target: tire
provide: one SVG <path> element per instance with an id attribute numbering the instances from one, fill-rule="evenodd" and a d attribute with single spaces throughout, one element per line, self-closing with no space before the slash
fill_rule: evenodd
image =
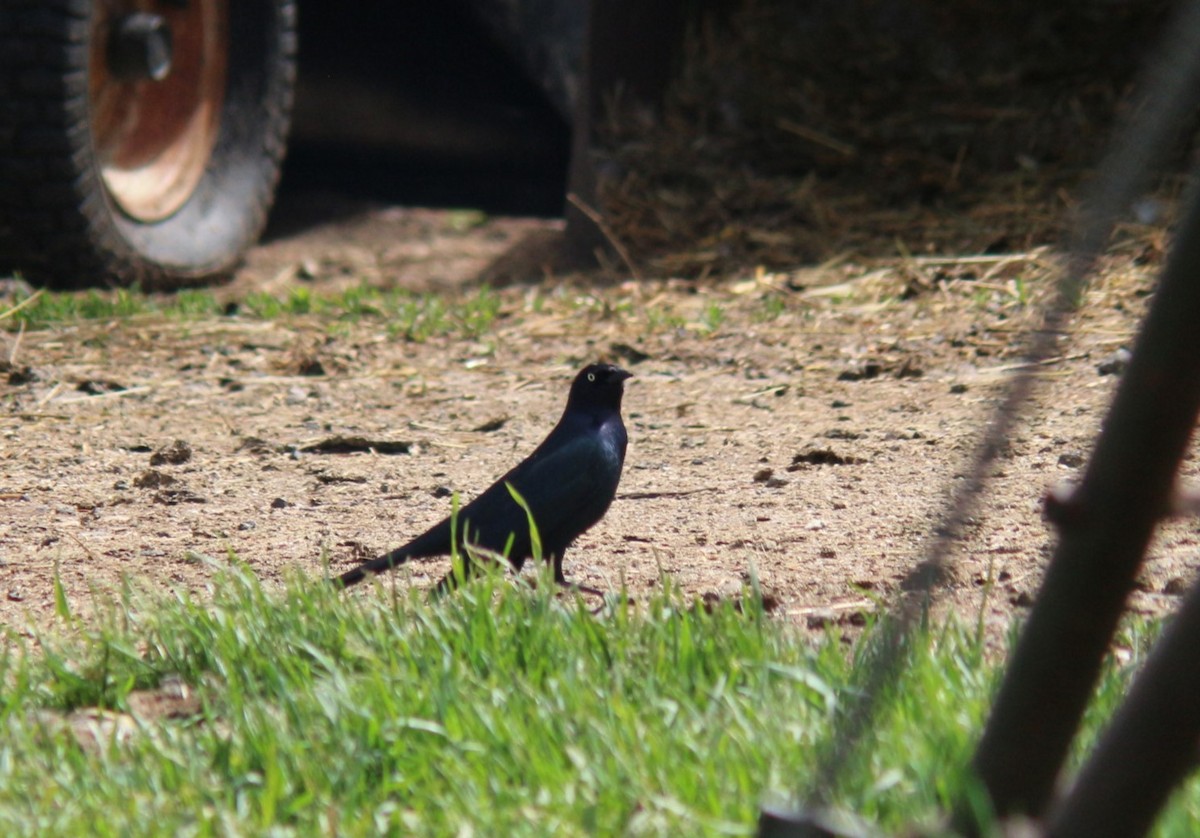
<path id="1" fill-rule="evenodd" d="M 199 284 L 227 276 L 262 231 L 273 197 L 285 148 L 295 81 L 295 0 L 160 0 L 152 5 L 170 34 L 170 67 L 152 59 L 163 54 L 145 48 L 131 66 L 128 49 L 118 54 L 114 31 L 127 32 L 129 16 L 149 4 L 126 0 L 0 0 L 0 265 L 19 270 L 35 281 L 66 288 L 106 283 L 164 290 Z"/>

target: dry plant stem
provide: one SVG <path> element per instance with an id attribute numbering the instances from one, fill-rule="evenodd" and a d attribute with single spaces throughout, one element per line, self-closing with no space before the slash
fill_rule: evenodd
<path id="1" fill-rule="evenodd" d="M 1195 327 L 1200 304 L 1200 193 L 1193 192 L 1162 280 L 1079 488 L 1059 505 L 1053 517 L 1062 534 L 1040 594 L 1015 651 L 974 763 L 1000 815 L 1020 812 L 1039 816 L 1049 803 L 1062 761 L 1080 720 L 1157 520 L 1168 510 L 1175 477 L 1200 410 L 1200 332 Z M 1136 767 L 1152 773 L 1158 766 L 1152 762 Z"/>
<path id="2" fill-rule="evenodd" d="M 1081 280 L 1068 276 L 1062 281 L 1057 297 L 1031 338 L 1025 362 L 1007 390 L 977 448 L 970 473 L 957 486 L 936 529 L 927 559 L 912 570 L 901 584 L 901 590 L 909 592 L 892 607 L 868 651 L 865 682 L 840 705 L 834 735 L 818 755 L 814 784 L 805 798 L 807 806 L 821 808 L 832 804 L 843 770 L 873 722 L 881 696 L 898 680 L 906 661 L 906 651 L 909 638 L 934 597 L 937 580 L 942 577 L 954 547 L 975 510 L 993 462 L 1007 440 L 1023 405 L 1027 402 L 1035 380 L 1033 372 L 1050 357 Z M 806 834 L 799 824 L 795 835 Z"/>
<path id="3" fill-rule="evenodd" d="M 1051 813 L 1048 837 L 1059 838 L 1070 836 L 1134 836 L 1146 834 L 1174 788 L 1196 767 L 1196 743 L 1200 738 L 1200 668 L 1196 664 L 1196 651 L 1200 646 L 1200 586 L 1195 586 L 1152 654 L 1129 695 L 1064 801 Z"/>
<path id="4" fill-rule="evenodd" d="M 15 314 L 21 310 L 33 304 L 43 293 L 43 289 L 38 289 L 26 299 L 14 306 L 4 311 L 0 312 L 0 320 L 3 320 Z"/>
<path id="5" fill-rule="evenodd" d="M 872 725 L 881 695 L 903 670 L 907 640 L 934 595 L 934 587 L 977 504 L 991 466 L 1034 387 L 1033 371 L 1053 356 L 1064 324 L 1083 292 L 1088 272 L 1105 246 L 1116 221 L 1136 197 L 1191 106 L 1190 90 L 1200 71 L 1200 2 L 1191 2 L 1181 12 L 1140 87 L 1146 94 L 1139 117 L 1123 124 L 1100 168 L 1100 177 L 1086 202 L 1064 275 L 1039 327 L 1030 337 L 1024 365 L 1013 380 L 983 436 L 968 477 L 957 486 L 938 525 L 928 558 L 912 571 L 901 587 L 911 593 L 895 606 L 872 645 L 865 684 L 841 706 L 830 741 L 818 755 L 814 783 L 804 799 L 807 805 L 820 808 L 833 801 L 843 768 Z M 1035 661 L 1011 668 L 974 762 L 998 814 L 1040 810 L 1048 799 L 1067 746 L 1073 736 L 1117 618 L 1094 620 L 1092 593 L 1070 592 L 1082 609 L 1048 627 L 1034 634 L 1028 625 L 1017 650 L 1018 661 Z M 1087 473 L 1102 481 L 1129 480 L 1115 490 L 1136 494 L 1145 487 L 1136 477 L 1148 463 L 1126 474 L 1112 471 L 1111 456 L 1093 461 Z M 1068 569 L 1057 571 L 1068 588 L 1095 548 L 1104 548 L 1104 538 L 1093 532 L 1073 541 L 1079 554 Z M 1085 660 L 1080 659 L 1071 636 L 1062 633 L 1043 650 L 1038 648 L 1044 631 L 1059 631 L 1060 623 L 1091 624 Z M 1089 579 L 1081 587 L 1109 582 L 1115 593 L 1118 616 L 1155 519 L 1152 515 L 1126 579 Z M 1055 694 L 1065 664 L 1074 667 L 1074 693 L 1060 704 L 1052 720 L 1043 714 L 1046 693 Z M 1144 397 L 1143 409 L 1169 401 L 1183 384 L 1175 379 Z M 1175 454 L 1160 447 L 1157 456 L 1166 457 L 1167 489 L 1192 425 L 1188 418 Z M 1122 438 L 1136 432 L 1143 416 L 1121 419 Z M 976 829 L 964 807 L 957 817 L 957 829 L 971 834 Z M 1190 247 L 1200 247 L 1200 225 L 1193 223 L 1194 205 L 1183 228 L 1197 231 Z M 1129 379 L 1152 363 L 1144 358 L 1132 365 L 1122 389 L 1129 390 Z M 1115 519 L 1107 507 L 1095 516 L 1105 525 Z M 1177 265 L 1187 258 L 1181 247 L 1170 264 Z M 1035 614 L 1054 610 L 1039 601 Z M 1188 320 L 1177 305 L 1171 313 Z M 804 834 L 800 817 L 795 834 Z M 1150 447 L 1165 442 L 1156 436 Z M 1200 305 L 1186 311 L 1200 313 Z"/>
<path id="6" fill-rule="evenodd" d="M 1078 491 L 1056 516 L 1062 537 L 1048 569 L 1042 591 L 1019 640 L 973 763 L 998 815 L 1042 814 L 1050 801 L 1061 766 L 1099 672 L 1105 652 L 1135 578 L 1155 523 L 1168 509 L 1172 485 L 1200 409 L 1200 335 L 1195 328 L 1200 299 L 1200 196 L 1193 190 L 1156 295 Z M 1137 193 L 1153 162 L 1177 131 L 1193 101 L 1191 92 L 1200 73 L 1200 1 L 1181 8 L 1143 81 L 1144 101 L 1117 135 L 1085 217 L 1067 276 L 1082 276 L 1109 235 L 1113 221 Z M 959 830 L 972 832 L 976 827 L 960 816 Z"/>
<path id="7" fill-rule="evenodd" d="M 15 366 L 19 348 L 25 333 L 25 322 L 21 321 L 18 332 L 9 351 L 7 360 L 10 367 Z"/>
<path id="8" fill-rule="evenodd" d="M 634 279 L 639 281 L 643 278 L 637 269 L 627 248 L 622 245 L 609 226 L 605 223 L 601 214 L 573 192 L 567 194 L 567 202 L 585 216 L 596 225 L 596 229 L 604 236 L 607 243 L 619 256 Z"/>

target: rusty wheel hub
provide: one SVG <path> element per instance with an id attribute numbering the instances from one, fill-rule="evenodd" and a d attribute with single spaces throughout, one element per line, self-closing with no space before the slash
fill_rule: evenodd
<path id="1" fill-rule="evenodd" d="M 168 218 L 186 203 L 205 172 L 218 131 L 226 81 L 228 46 L 228 0 L 161 0 L 154 2 L 131 0 L 103 0 L 97 3 L 92 24 L 91 57 L 89 64 L 89 95 L 93 141 L 106 191 L 123 212 L 135 220 L 150 223 Z"/>

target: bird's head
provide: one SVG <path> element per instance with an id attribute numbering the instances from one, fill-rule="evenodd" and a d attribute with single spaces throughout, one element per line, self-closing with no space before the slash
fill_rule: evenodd
<path id="1" fill-rule="evenodd" d="M 600 363 L 589 365 L 579 372 L 572 383 L 568 400 L 568 408 L 593 407 L 602 407 L 620 410 L 623 393 L 623 385 L 626 380 L 632 377 L 631 373 L 614 365 Z"/>

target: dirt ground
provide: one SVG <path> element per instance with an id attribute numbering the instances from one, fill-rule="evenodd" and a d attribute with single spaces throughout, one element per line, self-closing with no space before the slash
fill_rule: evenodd
<path id="1" fill-rule="evenodd" d="M 202 590 L 230 550 L 272 585 L 293 569 L 317 581 L 399 544 L 449 512 L 453 490 L 469 498 L 535 447 L 558 417 L 572 373 L 600 357 L 634 371 L 624 404 L 631 442 L 620 492 L 608 515 L 566 555 L 568 577 L 639 596 L 669 577 L 691 597 L 737 597 L 755 572 L 775 616 L 818 631 L 831 623 L 851 629 L 895 589 L 927 549 L 951 489 L 961 480 L 1055 275 L 1060 239 L 1166 4 L 1128 4 L 1097 13 L 1090 5 L 870 3 L 833 4 L 814 20 L 788 4 L 755 3 L 689 42 L 686 67 L 660 121 L 614 120 L 599 172 L 606 216 L 633 253 L 643 279 L 600 287 L 541 268 L 556 222 L 369 204 L 319 192 L 288 196 L 289 213 L 221 295 L 234 303 L 250 292 L 327 294 L 365 284 L 470 297 L 484 281 L 497 288 L 500 315 L 477 337 L 453 329 L 420 343 L 393 336 L 381 318 L 345 322 L 290 316 L 267 322 L 241 314 L 195 321 L 145 317 L 0 334 L 0 624 L 30 632 L 54 621 L 54 572 L 81 613 L 128 574 L 151 585 Z M 1040 512 L 1046 490 L 1076 477 L 1085 462 L 1162 260 L 1172 185 L 1139 225 L 1124 225 L 1057 353 L 1038 367 L 1035 393 L 997 465 L 939 596 L 946 607 L 1001 628 L 1034 599 L 1053 537 Z M 1173 522 L 1157 538 L 1130 607 L 1151 614 L 1171 609 L 1200 566 L 1193 524 Z M 385 583 L 427 585 L 444 573 L 444 565 L 413 564 Z M 343 178 L 319 157 L 322 189 Z"/>
<path id="2" fill-rule="evenodd" d="M 817 629 L 832 621 L 849 626 L 891 593 L 920 556 L 1007 380 L 1021 365 L 1019 346 L 1055 271 L 1056 254 L 1042 248 L 1025 253 L 842 261 L 780 273 L 752 272 L 719 281 L 625 282 L 600 291 L 554 279 L 499 289 L 500 315 L 477 340 L 451 334 L 416 343 L 392 337 L 381 319 L 338 324 L 294 316 L 270 322 L 239 316 L 183 321 L 149 317 L 0 335 L 0 356 L 29 371 L 0 385 L 0 623 L 27 632 L 53 622 L 55 571 L 79 611 L 127 574 L 155 585 L 200 589 L 230 550 L 272 585 L 294 569 L 318 581 L 405 540 L 450 511 L 449 489 L 470 497 L 533 448 L 558 418 L 571 374 L 594 358 L 614 359 L 635 373 L 624 402 L 631 444 L 620 491 L 608 515 L 566 555 L 567 576 L 590 585 L 648 593 L 666 576 L 694 597 L 736 597 L 755 571 L 775 616 Z M 1056 356 L 1040 367 L 1035 398 L 1000 460 L 941 598 L 963 615 L 1002 625 L 1034 597 L 1053 536 L 1039 512 L 1046 489 L 1076 476 L 1085 461 L 1159 265 L 1141 245 L 1115 249 Z M 556 222 L 504 218 L 463 220 L 461 213 L 378 207 L 262 245 L 225 295 L 308 284 L 318 293 L 361 282 L 470 293 L 478 277 L 524 241 L 556 235 Z M 1170 609 L 1199 564 L 1193 525 L 1173 524 L 1155 544 L 1132 607 L 1149 613 Z M 386 584 L 427 585 L 445 566 L 421 563 L 393 575 Z"/>

